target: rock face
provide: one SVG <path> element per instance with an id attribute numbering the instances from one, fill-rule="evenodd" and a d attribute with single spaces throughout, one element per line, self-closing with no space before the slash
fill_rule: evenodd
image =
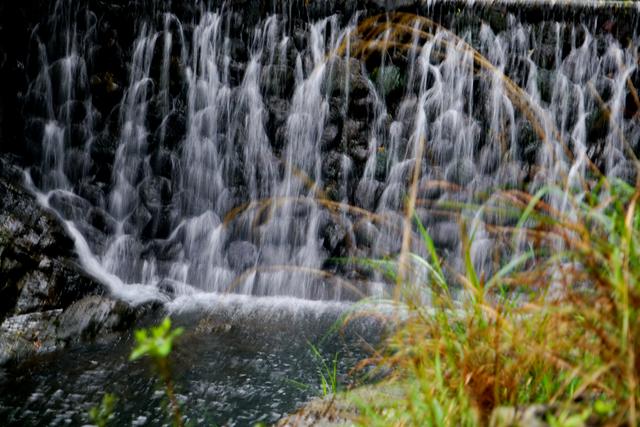
<path id="1" fill-rule="evenodd" d="M 0 278 L 0 319 L 13 315 L 21 315 L 48 310 L 63 309 L 85 296 L 105 293 L 102 285 L 84 273 L 78 263 L 73 244 L 60 221 L 54 214 L 40 207 L 34 197 L 21 188 L 18 179 L 20 175 L 3 160 L 0 164 Z"/>
<path id="2" fill-rule="evenodd" d="M 142 316 L 159 308 L 153 303 L 136 307 L 106 296 L 107 288 L 83 271 L 74 250 L 74 245 L 57 216 L 39 205 L 36 199 L 21 186 L 22 173 L 5 159 L 0 157 L 0 365 L 36 354 L 52 351 L 74 342 L 108 338 L 115 333 L 129 330 L 131 325 Z"/>

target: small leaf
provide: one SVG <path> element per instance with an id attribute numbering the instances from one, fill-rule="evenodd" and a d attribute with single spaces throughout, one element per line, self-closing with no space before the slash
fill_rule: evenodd
<path id="1" fill-rule="evenodd" d="M 149 346 L 147 345 L 140 345 L 136 347 L 135 347 L 132 352 L 129 358 L 130 361 L 136 360 L 147 354 L 149 350 Z"/>
<path id="2" fill-rule="evenodd" d="M 171 350 L 171 342 L 168 340 L 164 340 L 158 344 L 157 348 L 158 352 L 158 355 L 163 358 L 166 357 L 170 354 Z"/>
<path id="3" fill-rule="evenodd" d="M 143 329 L 142 329 L 134 331 L 134 335 L 136 340 L 141 343 L 147 340 L 147 331 Z"/>
<path id="4" fill-rule="evenodd" d="M 601 416 L 606 416 L 611 414 L 615 411 L 616 403 L 614 400 L 602 400 L 598 399 L 594 404 L 594 409 L 596 413 Z"/>

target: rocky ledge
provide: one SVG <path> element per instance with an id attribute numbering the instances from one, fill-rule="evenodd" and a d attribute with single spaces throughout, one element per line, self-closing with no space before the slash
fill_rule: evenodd
<path id="1" fill-rule="evenodd" d="M 158 308 L 155 304 L 135 307 L 109 297 L 105 286 L 82 270 L 73 243 L 60 219 L 53 213 L 40 206 L 35 197 L 22 187 L 22 171 L 3 158 L 0 159 L 0 365 L 64 347 L 75 342 L 108 338 L 116 332 L 129 330 L 132 323 L 141 316 Z"/>

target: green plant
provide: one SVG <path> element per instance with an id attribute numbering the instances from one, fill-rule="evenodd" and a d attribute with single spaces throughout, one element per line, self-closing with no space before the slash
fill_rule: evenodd
<path id="1" fill-rule="evenodd" d="M 115 406 L 117 402 L 117 397 L 113 394 L 109 393 L 105 393 L 99 405 L 92 407 L 89 411 L 89 418 L 92 423 L 98 427 L 103 427 L 107 426 L 109 422 L 113 417 Z"/>
<path id="2" fill-rule="evenodd" d="M 335 394 L 338 390 L 339 386 L 338 381 L 338 364 L 339 354 L 337 351 L 329 363 L 327 362 L 317 347 L 311 343 L 309 344 L 312 355 L 318 364 L 317 369 L 321 384 L 322 393 L 325 397 L 331 394 Z"/>
<path id="3" fill-rule="evenodd" d="M 548 415 L 547 420 L 550 427 L 584 427 L 588 418 L 591 414 L 591 410 L 588 408 L 579 413 L 562 412 L 557 416 L 550 414 Z"/>
<path id="4" fill-rule="evenodd" d="M 175 426 L 183 426 L 182 419 L 180 412 L 180 407 L 176 398 L 168 358 L 171 352 L 175 339 L 182 335 L 184 331 L 182 327 L 171 329 L 171 319 L 166 317 L 160 325 L 146 329 L 142 329 L 135 331 L 135 336 L 136 344 L 130 356 L 130 360 L 133 361 L 145 356 L 149 356 L 153 362 L 158 373 L 164 384 L 165 390 L 173 416 L 173 422 Z"/>
<path id="5" fill-rule="evenodd" d="M 569 207 L 560 212 L 544 201 L 548 197 L 566 196 L 565 192 L 550 186 L 533 195 L 513 190 L 500 194 L 522 213 L 516 226 L 493 229 L 485 223 L 486 230 L 496 231 L 496 239 L 503 237 L 493 275 L 489 277 L 482 271 L 477 271 L 471 259 L 474 229 L 469 230 L 460 211 L 463 271 L 457 271 L 439 256 L 428 233 L 415 217 L 417 231 L 423 242 L 427 256 L 406 253 L 408 278 L 421 277 L 409 272 L 417 267 L 428 272 L 423 282 L 401 283 L 401 301 L 406 315 L 396 333 L 388 340 L 385 353 L 373 359 L 376 365 L 394 368 L 386 382 L 402 386 L 403 396 L 383 402 L 360 402 L 362 425 L 485 425 L 497 406 L 518 406 L 545 403 L 560 409 L 547 415 L 547 423 L 560 426 L 582 425 L 590 415 L 617 424 L 636 425 L 640 368 L 637 355 L 640 345 L 640 248 L 640 215 L 636 207 L 640 189 L 619 181 L 602 178 L 584 194 L 568 195 Z M 430 306 L 417 305 L 412 297 L 428 291 L 433 298 Z M 506 250 L 510 244 L 516 247 L 518 235 L 527 242 L 528 251 Z M 370 265 L 377 265 L 392 273 L 391 261 L 364 260 Z M 452 297 L 451 289 L 458 289 L 459 298 Z"/>

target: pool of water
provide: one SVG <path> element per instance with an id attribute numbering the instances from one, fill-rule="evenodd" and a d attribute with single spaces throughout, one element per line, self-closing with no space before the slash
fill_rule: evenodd
<path id="1" fill-rule="evenodd" d="M 320 362 L 310 349 L 315 344 L 328 361 L 338 352 L 340 382 L 347 385 L 357 378 L 349 372 L 359 359 L 366 357 L 366 346 L 379 339 L 381 324 L 375 319 L 361 318 L 337 329 L 343 312 L 338 306 L 327 309 L 319 308 L 247 307 L 240 309 L 236 306 L 225 311 L 174 313 L 174 322 L 187 328 L 171 355 L 173 376 L 187 424 L 207 425 L 249 426 L 261 422 L 268 424 L 295 410 L 306 401 L 321 393 L 319 370 Z M 148 360 L 127 361 L 134 342 L 129 335 L 109 344 L 92 344 L 40 357 L 0 371 L 0 425 L 80 425 L 88 423 L 88 410 L 99 403 L 105 392 L 114 393 L 118 398 L 113 425 L 160 425 L 168 423 L 165 396 Z"/>

